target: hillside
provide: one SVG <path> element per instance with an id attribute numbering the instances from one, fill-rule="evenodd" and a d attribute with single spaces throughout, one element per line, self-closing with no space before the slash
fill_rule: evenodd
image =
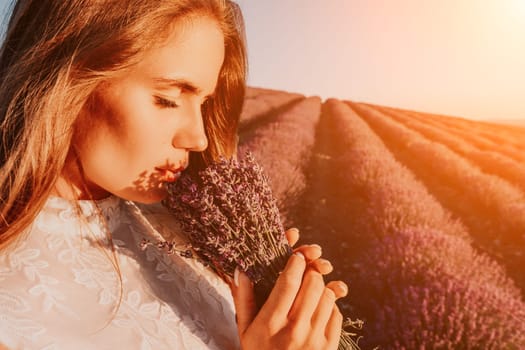
<path id="1" fill-rule="evenodd" d="M 345 316 L 365 320 L 361 348 L 450 348 L 473 349 L 525 348 L 525 180 L 525 128 L 506 124 L 473 121 L 455 117 L 429 114 L 377 105 L 332 99 L 322 102 L 320 98 L 261 88 L 249 88 L 241 118 L 239 154 L 249 149 L 265 169 L 271 181 L 286 227 L 297 226 L 301 232 L 301 243 L 320 243 L 324 254 L 336 267 L 329 279 L 343 279 L 350 287 L 349 296 L 339 303 Z"/>
<path id="2" fill-rule="evenodd" d="M 515 126 L 519 126 L 525 128 L 525 120 L 523 119 L 511 119 L 507 120 L 499 120 L 491 121 L 492 123 L 510 125 Z"/>

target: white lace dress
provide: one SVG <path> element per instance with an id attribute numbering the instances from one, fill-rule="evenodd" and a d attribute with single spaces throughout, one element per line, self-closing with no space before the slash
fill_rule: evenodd
<path id="1" fill-rule="evenodd" d="M 209 349 L 239 349 L 233 303 L 229 288 L 215 273 L 195 259 L 184 258 L 176 254 L 169 255 L 150 244 L 144 251 L 140 245 L 144 238 L 155 242 L 162 237 L 184 243 L 173 220 L 161 205 L 139 206 L 114 196 L 98 201 L 80 201 L 80 207 L 87 220 L 81 221 L 73 203 L 58 197 L 50 197 L 25 237 L 0 255 L 0 343 L 11 349 L 127 349 L 186 349 L 190 350 Z M 105 231 L 105 226 L 111 230 L 122 281 L 118 277 Z M 105 216 L 106 225 L 100 218 L 99 211 Z"/>

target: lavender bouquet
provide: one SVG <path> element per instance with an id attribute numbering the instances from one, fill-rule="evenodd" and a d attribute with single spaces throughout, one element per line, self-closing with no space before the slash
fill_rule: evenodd
<path id="1" fill-rule="evenodd" d="M 194 251 L 203 261 L 211 266 L 219 275 L 232 277 L 237 266 L 254 282 L 256 303 L 259 309 L 268 297 L 280 273 L 284 268 L 292 250 L 286 239 L 278 208 L 270 188 L 268 180 L 252 155 L 247 153 L 242 161 L 222 159 L 212 164 L 197 174 L 185 173 L 175 182 L 167 185 L 169 194 L 163 203 L 178 220 Z M 344 325 L 338 349 L 358 349 L 356 335 L 345 331 L 344 327 L 359 325 L 360 323 L 347 320 Z M 160 242 L 161 246 L 174 248 L 170 242 Z M 190 256 L 189 251 L 180 251 L 185 256 Z"/>

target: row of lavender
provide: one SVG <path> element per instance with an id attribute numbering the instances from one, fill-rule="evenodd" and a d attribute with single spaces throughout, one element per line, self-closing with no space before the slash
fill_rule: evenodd
<path id="1" fill-rule="evenodd" d="M 484 151 L 495 151 L 518 162 L 525 162 L 525 128 L 514 126 L 485 124 L 481 122 L 465 120 L 457 118 L 410 111 L 406 111 L 392 108 L 387 108 L 381 107 L 381 110 L 387 112 L 396 111 L 415 119 L 460 138 L 477 148 Z M 377 108 L 377 105 L 372 107 Z"/>
<path id="2" fill-rule="evenodd" d="M 474 134 L 478 137 L 486 140 L 496 145 L 504 144 L 505 145 L 523 150 L 523 135 L 525 132 L 525 128 L 513 125 L 498 124 L 448 116 L 444 116 L 419 112 L 418 113 L 412 112 L 412 114 L 421 118 L 430 119 L 446 127 L 467 133 Z"/>
<path id="3" fill-rule="evenodd" d="M 443 205 L 461 219 L 466 224 L 475 243 L 479 248 L 488 252 L 506 266 L 509 274 L 524 291 L 525 289 L 525 276 L 521 270 L 525 263 L 525 194 L 520 188 L 525 178 L 521 177 L 525 172 L 522 165 L 494 151 L 477 152 L 466 143 L 436 132 L 437 129 L 397 113 L 386 114 L 368 106 L 352 103 L 351 107 L 361 116 L 384 141 L 389 148 L 396 149 L 396 154 L 404 160 L 404 164 L 424 182 L 435 197 L 439 198 Z M 480 158 L 493 170 L 485 171 L 470 157 L 474 155 Z M 512 182 L 508 178 L 512 169 L 516 178 Z M 471 153 L 461 154 L 461 149 L 466 149 Z M 507 179 L 500 174 L 506 174 Z"/>
<path id="4" fill-rule="evenodd" d="M 525 163 L 521 162 L 498 151 L 498 148 L 506 143 L 499 139 L 498 145 L 493 145 L 488 149 L 479 149 L 465 139 L 465 134 L 457 135 L 451 133 L 445 129 L 439 124 L 430 121 L 422 115 L 412 115 L 378 106 L 370 106 L 372 107 L 397 121 L 401 123 L 406 127 L 419 133 L 424 137 L 431 140 L 442 144 L 480 168 L 483 172 L 496 175 L 507 181 L 514 184 L 525 193 Z M 522 152 L 525 151 L 525 129 L 523 129 L 522 136 Z M 493 130 L 494 134 L 498 135 L 500 130 Z M 472 128 L 468 134 L 475 134 Z"/>
<path id="5" fill-rule="evenodd" d="M 270 100 L 267 94 L 258 94 L 251 105 L 256 105 L 258 100 L 262 99 L 266 102 L 270 101 L 272 103 L 261 103 L 258 108 L 249 113 L 245 110 L 241 119 L 241 123 L 257 123 L 257 127 L 249 129 L 240 133 L 238 152 L 239 158 L 242 159 L 248 150 L 268 173 L 273 193 L 277 200 L 285 227 L 290 227 L 293 223 L 291 210 L 295 207 L 306 187 L 305 170 L 309 163 L 314 142 L 314 131 L 319 121 L 321 101 L 318 97 L 303 98 L 298 100 L 296 95 L 281 92 L 279 96 L 276 92 Z M 284 104 L 286 108 L 281 108 Z"/>
<path id="6" fill-rule="evenodd" d="M 348 278 L 352 287 L 351 299 L 356 315 L 365 317 L 366 322 L 364 343 L 387 348 L 460 348 L 464 349 L 487 348 L 520 348 L 525 346 L 525 305 L 521 299 L 520 291 L 506 275 L 503 269 L 485 255 L 476 252 L 465 237 L 469 234 L 460 223 L 451 219 L 449 215 L 407 168 L 397 161 L 383 142 L 362 118 L 365 113 L 358 114 L 346 105 L 336 100 L 326 102 L 320 127 L 330 130 L 332 142 L 332 161 L 334 173 L 330 180 L 339 190 L 331 193 L 347 204 L 346 208 L 334 206 L 332 219 L 341 221 L 341 231 L 337 239 L 352 243 L 359 241 L 360 250 L 351 254 L 353 268 L 348 270 Z M 422 140 L 416 148 L 425 148 Z M 416 140 L 406 141 L 416 147 Z M 396 137 L 403 138 L 401 131 Z"/>
<path id="7" fill-rule="evenodd" d="M 296 93 L 288 93 L 276 90 L 252 87 L 248 87 L 246 93 L 239 127 L 241 132 L 249 128 L 260 121 L 266 119 L 273 114 L 279 114 L 281 109 L 286 109 L 287 106 L 304 98 L 304 95 Z"/>
<path id="8" fill-rule="evenodd" d="M 373 105 L 367 104 L 376 108 L 378 107 L 384 110 L 395 111 L 415 118 L 422 119 L 450 130 L 474 136 L 478 139 L 483 140 L 497 146 L 502 144 L 511 147 L 523 149 L 523 137 L 525 130 L 523 126 L 509 124 L 495 123 L 484 121 L 472 120 L 458 117 L 414 111 L 391 107 Z"/>

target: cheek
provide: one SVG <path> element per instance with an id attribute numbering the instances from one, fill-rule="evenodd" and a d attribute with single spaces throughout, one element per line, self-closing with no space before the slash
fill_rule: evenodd
<path id="1" fill-rule="evenodd" d="M 151 112 L 147 110 L 147 107 L 125 108 L 125 105 L 116 105 L 115 108 L 110 108 L 99 109 L 93 119 L 88 128 L 84 130 L 83 137 L 78 141 L 81 160 L 87 177 L 91 181 L 109 190 L 115 187 L 129 186 L 143 177 L 152 172 L 157 165 L 155 161 L 162 148 L 162 143 L 166 143 L 165 129 L 154 123 L 148 118 Z"/>
<path id="2" fill-rule="evenodd" d="M 150 94 L 145 91 L 138 89 L 131 91 L 127 91 L 113 100 L 110 108 L 106 105 L 103 113 L 106 117 L 105 127 L 109 138 L 113 139 L 128 153 L 138 156 L 144 153 L 149 154 L 149 158 L 155 158 L 154 150 L 159 151 L 158 146 L 169 141 L 169 126 L 164 124 L 168 119 L 162 120 L 163 112 L 154 105 Z"/>
<path id="3" fill-rule="evenodd" d="M 131 155 L 127 155 L 128 149 L 119 142 L 123 139 L 113 130 L 100 125 L 90 130 L 79 144 L 79 156 L 86 176 L 89 181 L 109 190 L 118 183 L 128 182 L 127 177 L 132 175 L 130 171 L 130 165 Z"/>
<path id="4" fill-rule="evenodd" d="M 115 96 L 111 94 L 97 115 L 102 116 L 101 126 L 103 135 L 110 143 L 118 148 L 118 153 L 126 158 L 128 162 L 141 161 L 146 154 L 150 160 L 155 158 L 155 152 L 159 152 L 159 146 L 169 141 L 168 130 L 166 126 L 159 122 L 159 110 L 153 103 L 150 95 L 145 91 L 138 89 L 128 89 Z"/>

